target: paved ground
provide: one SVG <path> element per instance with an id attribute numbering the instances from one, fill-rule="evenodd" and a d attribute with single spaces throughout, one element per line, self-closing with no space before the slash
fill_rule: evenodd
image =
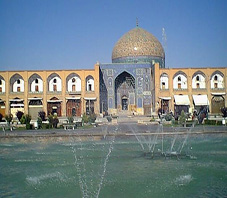
<path id="1" fill-rule="evenodd" d="M 39 129 L 41 130 L 14 130 L 12 131 L 8 130 L 4 131 L 6 132 L 0 131 L 0 138 L 11 137 L 19 137 L 23 136 L 27 137 L 32 136 L 32 137 L 37 136 L 59 136 L 78 135 L 76 134 L 83 135 L 102 135 L 109 134 L 109 135 L 113 134 L 121 136 L 122 135 L 132 135 L 135 133 L 156 133 L 160 132 L 169 133 L 180 133 L 187 132 L 189 129 L 191 133 L 226 133 L 227 135 L 227 126 L 210 126 L 198 125 L 193 128 L 189 128 L 165 126 L 163 128 L 158 125 L 149 125 L 151 124 L 146 125 L 131 123 L 120 123 L 116 125 L 111 125 L 111 124 L 88 128 L 86 129 L 80 128 L 73 130 L 55 129 L 45 130 Z"/>

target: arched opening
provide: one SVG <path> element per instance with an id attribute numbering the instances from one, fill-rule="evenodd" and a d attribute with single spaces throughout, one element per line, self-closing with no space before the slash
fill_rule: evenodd
<path id="1" fill-rule="evenodd" d="M 4 78 L 0 75 L 0 93 L 4 93 L 5 91 L 5 82 Z"/>
<path id="2" fill-rule="evenodd" d="M 221 108 L 225 107 L 225 100 L 223 96 L 219 95 L 215 96 L 214 95 L 211 101 L 212 109 L 212 113 L 221 113 Z"/>
<path id="3" fill-rule="evenodd" d="M 218 71 L 213 72 L 213 74 L 211 76 L 210 81 L 211 85 L 211 89 L 224 89 L 224 74 L 221 72 L 217 70 Z"/>
<path id="4" fill-rule="evenodd" d="M 69 94 L 74 94 L 75 92 L 79 93 L 77 92 L 81 92 L 81 80 L 78 74 L 74 73 L 72 73 L 68 75 L 66 79 L 66 83 L 67 91 L 71 93 Z"/>
<path id="5" fill-rule="evenodd" d="M 29 102 L 29 109 L 28 107 L 29 114 L 33 120 L 36 120 L 38 116 L 38 113 L 41 111 L 43 111 L 43 107 L 42 98 L 39 98 L 35 97 L 33 98 L 28 98 Z"/>
<path id="6" fill-rule="evenodd" d="M 38 92 L 39 92 L 39 86 L 37 85 L 35 85 L 35 91 Z"/>
<path id="7" fill-rule="evenodd" d="M 36 74 L 31 75 L 28 81 L 29 87 L 29 91 L 32 92 L 43 92 L 43 81 L 41 77 L 39 76 L 41 75 L 39 75 L 35 73 Z"/>
<path id="8" fill-rule="evenodd" d="M 173 77 L 173 89 L 187 89 L 187 76 L 184 72 L 180 71 L 176 73 L 175 73 Z"/>
<path id="9" fill-rule="evenodd" d="M 0 115 L 1 113 L 4 118 L 5 115 L 5 102 L 4 101 L 0 99 Z"/>
<path id="10" fill-rule="evenodd" d="M 115 82 L 115 108 L 116 108 L 120 111 L 134 111 L 135 105 L 135 78 L 130 74 L 127 72 L 125 71 L 116 77 Z"/>
<path id="11" fill-rule="evenodd" d="M 24 112 L 24 100 L 17 97 L 13 99 L 9 99 L 10 105 L 10 113 L 14 116 L 12 117 L 16 117 L 17 110 L 18 111 Z"/>
<path id="12" fill-rule="evenodd" d="M 10 88 L 11 92 L 24 92 L 24 81 L 21 75 L 19 74 L 14 74 L 10 79 Z"/>
<path id="13" fill-rule="evenodd" d="M 71 99 L 72 98 L 68 99 L 66 106 L 67 106 L 67 115 L 68 117 L 73 116 L 81 116 L 81 100 L 79 99 L 73 98 Z"/>
<path id="14" fill-rule="evenodd" d="M 128 110 L 128 97 L 127 96 L 123 96 L 122 99 L 122 110 Z"/>
<path id="15" fill-rule="evenodd" d="M 162 73 L 160 77 L 160 86 L 161 84 L 160 88 L 163 89 L 161 90 L 168 89 L 168 75 L 166 73 Z"/>
<path id="16" fill-rule="evenodd" d="M 46 102 L 48 102 L 47 105 L 47 113 L 48 115 L 52 114 L 53 115 L 57 115 L 59 118 L 61 115 L 61 103 L 62 101 L 55 97 L 51 98 L 51 99 Z"/>
<path id="17" fill-rule="evenodd" d="M 72 85 L 72 92 L 75 92 L 76 90 L 76 85 Z"/>
<path id="18" fill-rule="evenodd" d="M 94 91 L 94 78 L 93 77 L 89 75 L 89 76 L 86 77 L 86 91 L 87 91 L 89 92 Z"/>
<path id="19" fill-rule="evenodd" d="M 196 77 L 196 81 L 200 81 L 200 78 L 198 74 Z"/>
<path id="20" fill-rule="evenodd" d="M 50 75 L 49 76 L 47 79 L 48 87 L 48 91 L 53 92 L 61 92 L 62 90 L 62 81 L 59 75 L 55 73 L 54 73 Z"/>

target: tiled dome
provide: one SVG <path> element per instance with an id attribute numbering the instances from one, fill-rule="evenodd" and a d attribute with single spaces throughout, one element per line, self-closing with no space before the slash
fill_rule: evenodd
<path id="1" fill-rule="evenodd" d="M 152 59 L 160 58 L 164 60 L 165 56 L 164 50 L 161 44 L 156 37 L 155 37 L 150 33 L 143 29 L 138 27 L 136 27 L 125 34 L 121 37 L 115 45 L 112 52 L 112 61 L 113 63 L 126 62 L 138 62 L 151 62 Z"/>

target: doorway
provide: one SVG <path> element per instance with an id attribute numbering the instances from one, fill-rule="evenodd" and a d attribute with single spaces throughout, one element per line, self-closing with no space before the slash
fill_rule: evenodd
<path id="1" fill-rule="evenodd" d="M 128 110 L 128 98 L 125 96 L 123 96 L 122 99 L 122 110 Z"/>

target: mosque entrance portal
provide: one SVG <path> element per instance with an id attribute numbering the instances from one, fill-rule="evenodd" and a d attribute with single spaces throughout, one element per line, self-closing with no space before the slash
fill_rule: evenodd
<path id="1" fill-rule="evenodd" d="M 129 114 L 132 110 L 132 106 L 133 108 L 135 104 L 135 79 L 132 75 L 125 71 L 123 72 L 115 78 L 115 107 L 117 108 L 118 112 L 125 111 L 129 111 Z"/>

